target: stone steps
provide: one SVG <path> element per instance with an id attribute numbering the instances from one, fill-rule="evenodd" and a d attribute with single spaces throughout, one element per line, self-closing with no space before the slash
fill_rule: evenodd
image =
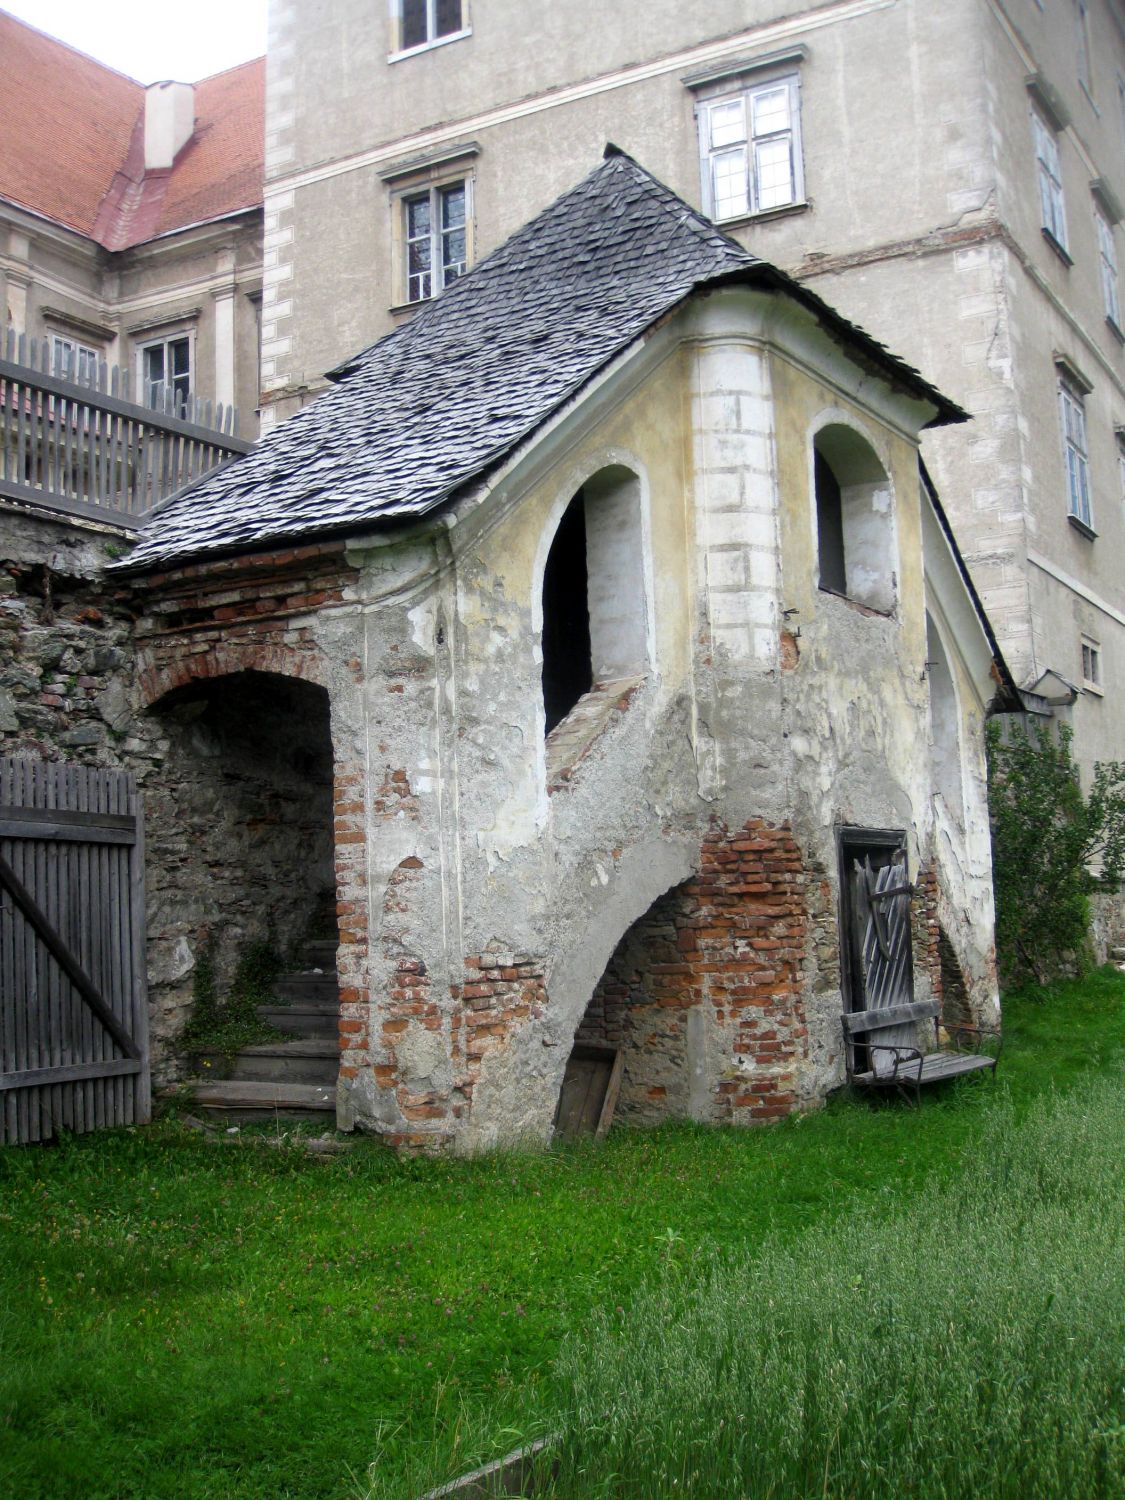
<path id="1" fill-rule="evenodd" d="M 201 1116 L 240 1122 L 277 1118 L 335 1124 L 336 1096 L 335 1084 L 330 1085 L 256 1080 L 231 1079 L 226 1080 L 192 1080 L 186 1087 L 189 1093 L 191 1109 Z"/>

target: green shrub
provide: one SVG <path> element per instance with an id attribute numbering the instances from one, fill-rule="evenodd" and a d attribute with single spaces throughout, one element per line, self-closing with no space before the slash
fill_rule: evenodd
<path id="1" fill-rule="evenodd" d="M 557 1475 L 544 1492 L 557 1497 L 753 1497 L 951 1500 L 1006 1497 L 1021 1500 L 1108 1500 L 1125 1492 L 1125 1286 L 1119 1273 L 1125 1246 L 1125 1191 L 1118 1151 L 1125 1134 L 1125 1096 L 1116 1080 L 1061 1105 L 1046 1100 L 1018 1130 L 1010 1110 L 997 1110 L 975 1162 L 953 1186 L 873 1218 L 868 1210 L 810 1234 L 793 1248 L 773 1244 L 752 1257 L 713 1261 L 698 1278 L 671 1265 L 659 1283 L 566 1342 L 558 1364 L 562 1408 Z"/>
<path id="2" fill-rule="evenodd" d="M 1013 983 L 1032 978 L 1043 984 L 1069 966 L 1085 968 L 1090 914 L 1088 895 L 1099 885 L 1090 867 L 1100 863 L 1102 880 L 1116 886 L 1125 866 L 1125 763 L 1096 763 L 1089 795 L 1084 797 L 1071 751 L 1072 731 L 1064 724 L 1054 733 L 1037 729 L 1030 735 L 1016 726 L 1003 735 L 996 720 L 988 728 L 997 954 L 1002 978 Z"/>

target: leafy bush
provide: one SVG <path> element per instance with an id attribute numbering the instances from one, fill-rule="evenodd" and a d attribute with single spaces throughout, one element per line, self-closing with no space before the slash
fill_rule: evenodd
<path id="1" fill-rule="evenodd" d="M 1062 724 L 1055 734 L 1038 728 L 1030 735 L 1017 726 L 1003 735 L 996 720 L 988 725 L 997 951 L 1001 975 L 1009 983 L 1033 977 L 1042 984 L 1071 964 L 1081 969 L 1085 964 L 1090 916 L 1088 896 L 1099 884 L 1090 867 L 1100 863 L 1102 880 L 1116 885 L 1125 866 L 1125 763 L 1096 763 L 1089 795 L 1083 795 L 1071 751 L 1072 731 Z"/>
<path id="2" fill-rule="evenodd" d="M 565 1344 L 559 1363 L 562 1411 L 551 1461 L 558 1469 L 539 1492 L 567 1500 L 619 1497 L 712 1496 L 861 1497 L 865 1500 L 968 1500 L 985 1494 L 995 1500 L 1105 1500 L 1125 1493 L 1125 1287 L 1119 1270 L 1125 1247 L 1125 1183 L 1118 1163 L 1125 1111 L 1120 1080 L 1111 1080 L 1068 1102 L 1045 1100 L 1019 1126 L 1010 1107 L 996 1110 L 975 1161 L 954 1185 L 874 1218 L 869 1207 L 809 1234 L 793 1248 L 775 1242 L 753 1256 L 714 1260 L 700 1277 L 669 1264 L 664 1277 L 627 1310 L 604 1314 Z"/>

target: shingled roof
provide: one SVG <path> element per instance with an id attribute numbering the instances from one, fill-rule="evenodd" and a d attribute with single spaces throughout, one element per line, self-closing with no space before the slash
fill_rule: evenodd
<path id="1" fill-rule="evenodd" d="M 271 432 L 251 454 L 210 475 L 166 502 L 149 520 L 124 568 L 151 568 L 213 553 L 251 550 L 285 540 L 425 516 L 496 466 L 655 322 L 698 288 L 739 280 L 782 290 L 803 302 L 885 378 L 937 407 L 937 421 L 961 420 L 964 415 L 912 370 L 790 278 L 744 250 L 628 157 L 613 151 L 602 164 L 403 326 L 335 371 L 341 383 Z"/>

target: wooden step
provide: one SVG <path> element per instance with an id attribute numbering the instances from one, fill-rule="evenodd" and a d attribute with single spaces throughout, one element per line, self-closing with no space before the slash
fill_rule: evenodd
<path id="1" fill-rule="evenodd" d="M 227 1080 L 283 1082 L 334 1085 L 339 1067 L 339 1044 L 337 1039 L 300 1036 L 291 1041 L 273 1041 L 244 1047 L 235 1055 L 214 1051 L 204 1051 L 196 1055 L 195 1068 L 199 1075 L 212 1081 Z"/>
<path id="2" fill-rule="evenodd" d="M 190 1101 L 191 1108 L 202 1116 L 219 1115 L 234 1122 L 279 1117 L 283 1118 L 335 1120 L 336 1094 L 335 1085 L 227 1080 L 196 1080 L 187 1081 L 180 1093 Z"/>
<path id="3" fill-rule="evenodd" d="M 280 1001 L 297 1001 L 305 1003 L 325 1003 L 336 1000 L 338 992 L 338 980 L 335 970 L 310 969 L 301 971 L 293 971 L 280 976 L 274 983 L 273 991 Z"/>
<path id="4" fill-rule="evenodd" d="M 335 938 L 315 940 L 305 943 L 301 951 L 305 968 L 335 971 L 338 943 Z"/>
<path id="5" fill-rule="evenodd" d="M 295 1002 L 290 1004 L 282 1003 L 258 1006 L 255 1012 L 262 1022 L 285 1032 L 311 1038 L 336 1041 L 338 1037 L 339 1008 L 337 1003 L 307 1003 Z"/>

